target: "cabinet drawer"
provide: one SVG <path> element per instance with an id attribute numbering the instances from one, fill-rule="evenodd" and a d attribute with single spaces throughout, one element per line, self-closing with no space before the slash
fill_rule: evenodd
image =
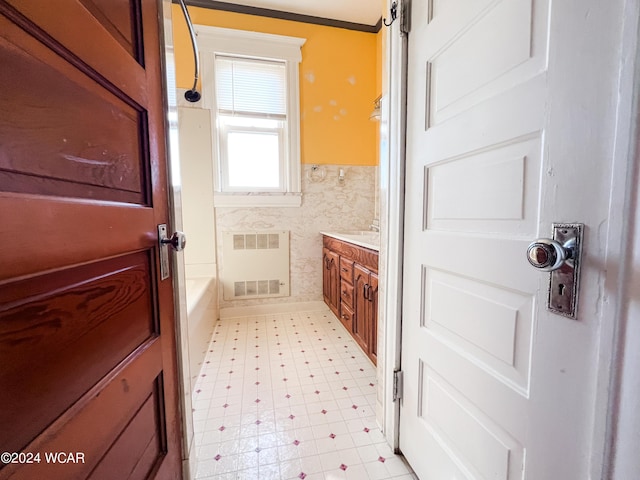
<path id="1" fill-rule="evenodd" d="M 340 288 L 340 293 L 341 301 L 349 307 L 353 308 L 353 286 L 344 280 L 342 280 Z"/>
<path id="2" fill-rule="evenodd" d="M 350 332 L 352 332 L 354 313 L 352 309 L 344 303 L 341 302 L 340 311 L 340 320 L 345 327 Z"/>
<path id="3" fill-rule="evenodd" d="M 352 284 L 353 282 L 353 264 L 354 262 L 341 256 L 340 261 L 340 276 L 343 280 L 348 282 Z"/>

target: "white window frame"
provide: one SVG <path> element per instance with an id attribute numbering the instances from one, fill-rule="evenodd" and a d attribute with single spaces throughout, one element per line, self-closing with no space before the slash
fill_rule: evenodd
<path id="1" fill-rule="evenodd" d="M 217 128 L 217 112 L 215 82 L 215 55 L 235 56 L 271 60 L 284 61 L 286 66 L 286 78 L 288 87 L 287 98 L 287 124 L 286 128 L 288 136 L 286 159 L 283 170 L 284 180 L 284 192 L 266 192 L 262 191 L 242 192 L 223 192 L 223 181 L 221 173 L 221 161 L 217 131 L 212 132 L 214 167 L 214 205 L 219 206 L 301 206 L 300 114 L 299 66 L 302 59 L 301 48 L 307 39 L 200 25 L 195 25 L 201 59 L 203 81 L 202 86 L 203 105 L 211 111 L 212 128 Z"/>

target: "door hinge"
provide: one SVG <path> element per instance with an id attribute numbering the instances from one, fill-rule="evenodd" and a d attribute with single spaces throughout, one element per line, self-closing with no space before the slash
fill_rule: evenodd
<path id="1" fill-rule="evenodd" d="M 394 371 L 393 388 L 393 400 L 394 402 L 402 398 L 403 386 L 403 371 L 399 370 Z"/>
<path id="2" fill-rule="evenodd" d="M 411 26 L 411 0 L 404 0 L 401 2 L 400 23 L 400 31 L 403 36 L 409 34 Z"/>

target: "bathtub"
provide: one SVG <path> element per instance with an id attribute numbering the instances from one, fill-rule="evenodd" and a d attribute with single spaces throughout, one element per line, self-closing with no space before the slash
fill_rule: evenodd
<path id="1" fill-rule="evenodd" d="M 192 390 L 199 375 L 213 332 L 215 322 L 219 315 L 217 288 L 217 279 L 213 277 L 186 278 L 186 299 L 188 326 L 189 357 L 191 384 Z"/>

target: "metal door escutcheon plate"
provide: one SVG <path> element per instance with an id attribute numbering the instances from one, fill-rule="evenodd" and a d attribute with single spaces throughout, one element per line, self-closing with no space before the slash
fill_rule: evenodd
<path id="1" fill-rule="evenodd" d="M 553 224 L 553 240 L 571 249 L 571 256 L 558 268 L 550 272 L 548 303 L 549 310 L 560 315 L 575 319 L 577 311 L 581 261 L 581 254 L 583 238 L 583 224 L 558 224 Z"/>
<path id="2" fill-rule="evenodd" d="M 169 279 L 170 273 L 169 256 L 168 249 L 170 245 L 176 252 L 182 251 L 186 245 L 186 237 L 184 233 L 179 231 L 174 232 L 171 237 L 167 236 L 167 224 L 160 224 L 158 227 L 158 241 L 160 260 L 161 280 Z"/>
<path id="3" fill-rule="evenodd" d="M 168 245 L 162 241 L 167 239 L 167 224 L 162 224 L 158 226 L 158 240 L 160 260 L 161 280 L 169 279 L 170 273 L 169 260 Z"/>

